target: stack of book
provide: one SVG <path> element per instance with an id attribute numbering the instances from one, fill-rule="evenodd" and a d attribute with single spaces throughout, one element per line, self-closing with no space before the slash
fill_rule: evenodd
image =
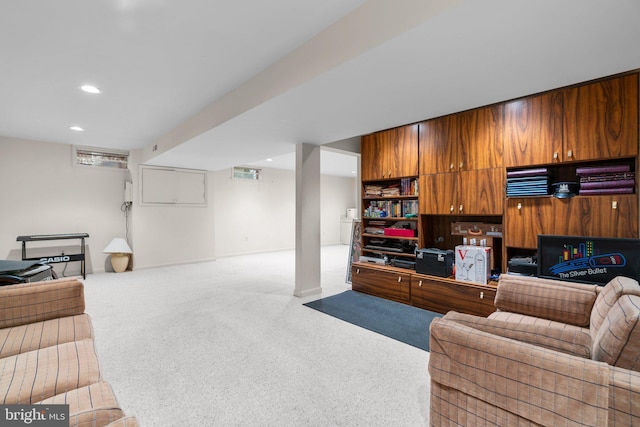
<path id="1" fill-rule="evenodd" d="M 382 196 L 386 197 L 390 197 L 399 196 L 400 194 L 401 189 L 400 184 L 391 184 L 387 186 L 382 188 Z"/>
<path id="2" fill-rule="evenodd" d="M 507 180 L 506 193 L 507 197 L 535 196 L 548 195 L 550 180 L 548 168 L 530 168 L 532 169 L 513 170 L 507 172 Z"/>
<path id="3" fill-rule="evenodd" d="M 630 171 L 630 165 L 615 165 L 611 166 L 591 167 L 582 167 L 576 169 L 576 175 L 580 177 L 580 184 L 579 195 L 585 195 L 610 194 L 626 194 L 633 193 L 635 186 L 635 173 Z"/>
<path id="4" fill-rule="evenodd" d="M 401 181 L 401 195 L 409 196 L 412 195 L 418 195 L 418 180 L 413 178 L 403 178 Z"/>
<path id="5" fill-rule="evenodd" d="M 365 197 L 374 197 L 381 196 L 383 187 L 379 185 L 365 185 L 364 194 Z"/>

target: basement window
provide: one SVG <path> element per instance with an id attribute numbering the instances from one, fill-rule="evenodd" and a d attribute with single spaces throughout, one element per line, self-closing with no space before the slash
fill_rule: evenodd
<path id="1" fill-rule="evenodd" d="M 128 152 L 111 150 L 106 150 L 98 148 L 83 148 L 75 147 L 75 163 L 78 165 L 102 167 L 121 169 L 127 169 L 128 163 Z"/>
<path id="2" fill-rule="evenodd" d="M 259 180 L 261 176 L 261 169 L 254 168 L 240 167 L 233 167 L 233 179 L 255 180 Z"/>

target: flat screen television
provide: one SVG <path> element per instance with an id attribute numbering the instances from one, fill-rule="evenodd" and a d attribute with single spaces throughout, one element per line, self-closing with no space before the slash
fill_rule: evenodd
<path id="1" fill-rule="evenodd" d="M 538 235 L 538 277 L 604 285 L 617 276 L 625 276 L 640 280 L 640 239 L 629 239 L 576 236 Z"/>

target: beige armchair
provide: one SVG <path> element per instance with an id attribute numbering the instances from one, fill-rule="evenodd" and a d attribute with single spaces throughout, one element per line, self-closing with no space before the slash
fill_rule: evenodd
<path id="1" fill-rule="evenodd" d="M 431 377 L 430 423 L 434 426 L 529 426 L 625 426 L 640 425 L 640 353 L 640 287 L 634 279 L 619 277 L 602 287 L 517 276 L 503 275 L 500 279 L 495 302 L 497 311 L 485 318 L 452 312 L 431 323 L 431 333 L 429 370 Z"/>

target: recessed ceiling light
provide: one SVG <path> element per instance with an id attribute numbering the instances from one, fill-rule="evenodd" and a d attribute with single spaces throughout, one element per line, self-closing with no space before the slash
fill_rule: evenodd
<path id="1" fill-rule="evenodd" d="M 355 174 L 356 174 L 356 171 L 353 171 L 350 173 Z"/>
<path id="2" fill-rule="evenodd" d="M 93 94 L 97 94 L 101 93 L 101 90 L 98 88 L 92 85 L 84 85 L 79 88 L 85 92 Z"/>
<path id="3" fill-rule="evenodd" d="M 274 161 L 270 158 L 266 159 L 267 163 L 268 162 Z"/>
<path id="4" fill-rule="evenodd" d="M 84 131 L 84 129 L 82 127 L 78 126 L 70 126 L 69 129 L 71 129 L 71 130 L 79 132 Z"/>

